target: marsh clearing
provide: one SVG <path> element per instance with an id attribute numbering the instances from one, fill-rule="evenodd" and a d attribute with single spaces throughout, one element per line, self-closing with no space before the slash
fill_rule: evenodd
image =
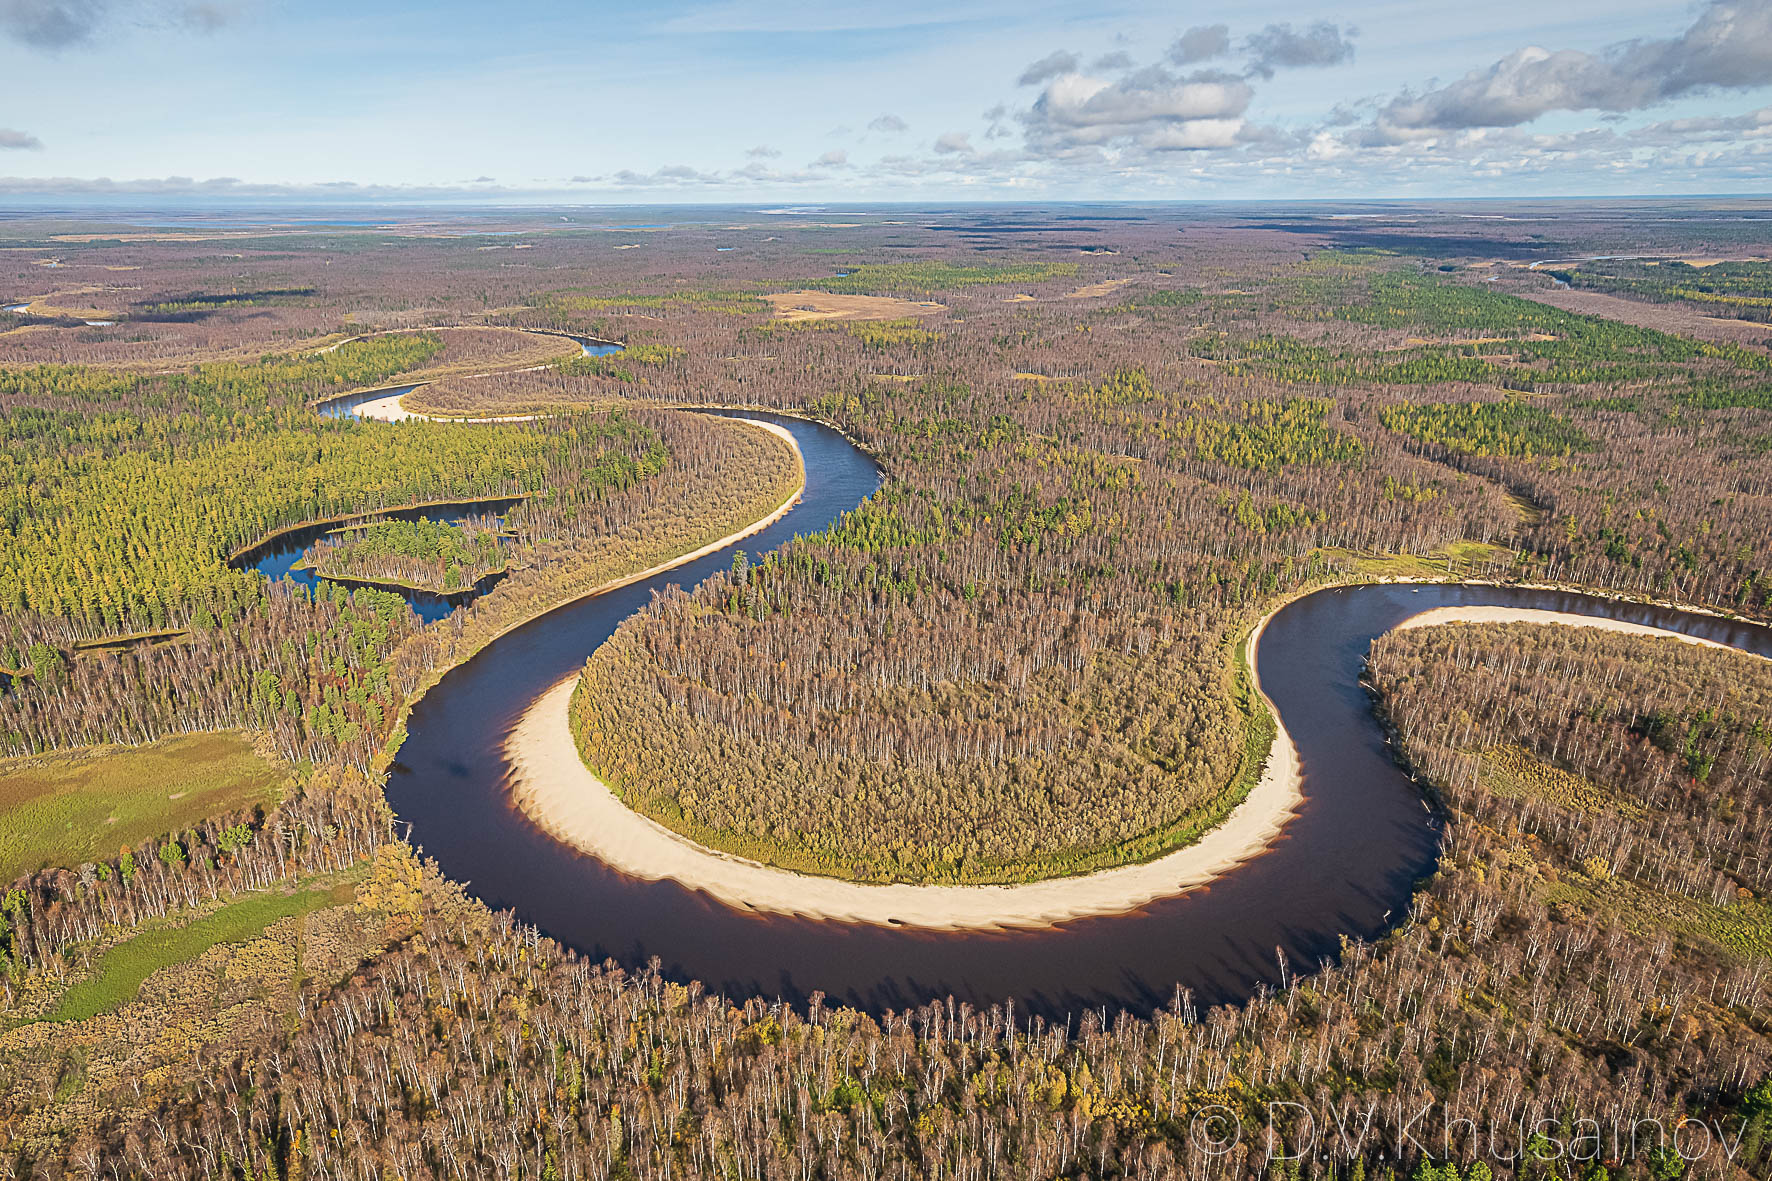
<path id="1" fill-rule="evenodd" d="M 184 829 L 210 817 L 273 802 L 290 773 L 257 751 L 245 733 L 209 732 L 181 736 L 138 747 L 107 746 L 0 760 L 0 880 L 9 881 L 48 865 L 72 866 L 114 855 L 120 848 Z"/>
<path id="2" fill-rule="evenodd" d="M 899 319 L 907 317 L 936 315 L 947 310 L 944 305 L 930 301 L 911 301 L 893 297 L 835 294 L 817 291 L 803 290 L 762 296 L 774 309 L 774 318 L 785 322 L 801 322 L 827 320 L 843 320 L 854 321 Z"/>

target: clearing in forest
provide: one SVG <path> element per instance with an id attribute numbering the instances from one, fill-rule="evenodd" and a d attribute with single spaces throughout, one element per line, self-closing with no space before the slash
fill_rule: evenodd
<path id="1" fill-rule="evenodd" d="M 817 291 L 803 290 L 762 296 L 775 308 L 775 319 L 791 322 L 823 320 L 883 320 L 936 314 L 946 310 L 944 305 L 930 301 L 911 301 L 890 297 L 836 294 Z"/>
<path id="2" fill-rule="evenodd" d="M 1481 780 L 1490 791 L 1505 798 L 1547 801 L 1559 807 L 1572 809 L 1593 815 L 1616 814 L 1635 819 L 1645 816 L 1645 810 L 1619 792 L 1552 764 L 1520 746 L 1510 744 L 1491 747 L 1480 752 Z"/>
<path id="3" fill-rule="evenodd" d="M 256 752 L 246 736 L 231 731 L 186 735 L 138 747 L 99 747 L 50 755 L 0 760 L 0 883 L 49 865 L 71 866 L 115 855 L 118 849 L 194 825 L 205 819 L 273 801 L 288 772 Z"/>
<path id="4" fill-rule="evenodd" d="M 54 1021 L 82 1021 L 112 1011 L 137 998 L 144 982 L 158 971 L 193 960 L 219 944 L 240 943 L 263 937 L 268 927 L 282 919 L 349 902 L 355 894 L 348 885 L 333 889 L 318 889 L 295 892 L 266 891 L 229 904 L 182 925 L 158 926 L 110 948 L 101 956 L 93 974 L 73 984 L 47 1019 Z"/>
<path id="5" fill-rule="evenodd" d="M 1129 277 L 1119 279 L 1110 279 L 1080 287 L 1068 293 L 1065 299 L 1082 299 L 1099 297 L 1109 295 L 1133 281 Z"/>

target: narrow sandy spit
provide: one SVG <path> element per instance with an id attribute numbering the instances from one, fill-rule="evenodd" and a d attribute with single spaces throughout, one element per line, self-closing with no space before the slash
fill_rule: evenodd
<path id="1" fill-rule="evenodd" d="M 1193 844 L 1149 862 L 1073 877 L 1009 886 L 869 885 L 795 873 L 706 848 L 630 810 L 582 763 L 570 729 L 570 702 L 578 680 L 575 674 L 540 696 L 524 714 L 506 742 L 516 802 L 542 829 L 621 872 L 645 880 L 671 879 L 736 908 L 830 920 L 944 930 L 978 930 L 1046 927 L 1069 920 L 1123 913 L 1206 885 L 1268 849 L 1303 801 L 1297 750 L 1276 713 L 1275 742 L 1257 785 L 1224 823 Z M 1427 610 L 1397 626 L 1399 630 L 1459 622 L 1554 623 L 1665 637 L 1736 652 L 1729 645 L 1639 624 L 1537 609 L 1494 607 L 1448 607 Z M 1268 616 L 1252 631 L 1248 646 L 1252 666 Z"/>
<path id="2" fill-rule="evenodd" d="M 407 410 L 402 403 L 403 394 L 397 394 L 360 403 L 352 412 L 360 419 L 390 422 L 413 420 L 452 423 L 486 424 L 491 423 L 509 423 L 533 421 L 546 416 L 533 414 L 492 417 L 447 417 L 420 413 Z M 766 426 L 770 424 L 755 423 Z"/>
<path id="3" fill-rule="evenodd" d="M 404 421 L 416 416 L 405 410 L 401 403 L 402 395 L 396 394 L 358 404 L 351 413 L 360 419 L 390 422 Z"/>
<path id="4" fill-rule="evenodd" d="M 1494 606 L 1435 607 L 1406 620 L 1393 630 L 1401 631 L 1453 623 L 1512 623 L 1555 624 L 1596 629 L 1621 633 L 1675 639 L 1688 644 L 1759 656 L 1720 642 L 1638 623 L 1540 609 Z"/>
<path id="5" fill-rule="evenodd" d="M 646 880 L 670 878 L 737 908 L 843 921 L 935 929 L 1039 928 L 1072 919 L 1121 913 L 1204 885 L 1267 849 L 1302 801 L 1296 748 L 1282 726 L 1258 783 L 1224 823 L 1193 844 L 1149 862 L 1068 878 L 1005 886 L 870 885 L 795 873 L 708 849 L 628 809 L 582 762 L 570 730 L 569 711 L 576 675 L 554 686 L 530 707 L 508 738 L 505 751 L 514 771 L 513 792 L 520 807 L 547 832 L 624 873 Z M 1247 647 L 1253 655 L 1262 629 L 1258 625 Z"/>

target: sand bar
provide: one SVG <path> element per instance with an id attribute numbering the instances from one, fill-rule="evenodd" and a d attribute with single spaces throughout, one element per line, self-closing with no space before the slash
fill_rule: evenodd
<path id="1" fill-rule="evenodd" d="M 1122 913 L 1206 884 L 1267 849 L 1302 801 L 1297 751 L 1282 727 L 1257 784 L 1224 822 L 1195 843 L 1145 863 L 1034 883 L 994 886 L 873 885 L 795 873 L 704 847 L 629 809 L 582 763 L 570 729 L 569 711 L 576 675 L 544 693 L 522 716 L 506 743 L 516 801 L 545 831 L 624 873 L 646 880 L 671 879 L 707 893 L 735 908 L 843 921 L 937 929 L 1038 928 L 1073 919 Z M 1259 625 L 1247 646 L 1253 655 L 1261 630 Z"/>
<path id="2" fill-rule="evenodd" d="M 538 414 L 485 417 L 457 417 L 426 414 L 408 410 L 402 404 L 403 393 L 364 402 L 355 407 L 353 413 L 360 419 L 389 422 L 412 420 L 451 423 L 513 423 L 534 421 L 550 416 Z M 772 425 L 758 422 L 754 425 L 768 427 Z"/>
<path id="3" fill-rule="evenodd" d="M 1549 624 L 1591 628 L 1619 633 L 1673 639 L 1690 644 L 1760 657 L 1753 653 L 1714 640 L 1642 624 L 1599 617 L 1540 609 L 1493 606 L 1460 606 L 1429 609 L 1404 621 L 1393 630 L 1400 631 L 1456 623 L 1516 623 Z"/>
<path id="4" fill-rule="evenodd" d="M 946 930 L 1041 928 L 1069 920 L 1123 913 L 1204 886 L 1268 849 L 1304 798 L 1297 749 L 1276 714 L 1276 740 L 1256 786 L 1223 823 L 1196 842 L 1148 862 L 1073 877 L 1003 886 L 872 885 L 792 872 L 705 847 L 627 808 L 582 762 L 570 728 L 570 702 L 578 680 L 573 675 L 540 696 L 523 715 L 506 742 L 516 803 L 544 830 L 619 871 L 644 880 L 671 879 L 739 909 L 838 921 Z M 1733 651 L 1738 649 L 1710 640 L 1634 623 L 1538 609 L 1478 606 L 1428 609 L 1398 625 L 1398 630 L 1461 622 L 1552 623 L 1663 637 Z M 1260 637 L 1269 615 L 1252 631 L 1247 648 L 1253 670 Z"/>

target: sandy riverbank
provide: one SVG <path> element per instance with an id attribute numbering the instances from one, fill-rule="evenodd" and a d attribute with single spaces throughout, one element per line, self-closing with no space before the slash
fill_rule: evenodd
<path id="1" fill-rule="evenodd" d="M 771 513 L 733 533 L 664 562 L 601 584 L 592 590 L 575 596 L 570 601 L 591 597 L 646 579 L 675 567 L 692 562 L 763 530 L 785 516 L 802 498 L 805 488 L 804 456 L 791 432 L 777 424 L 755 419 L 739 418 L 734 419 L 778 436 L 789 445 L 801 470 L 801 481 L 791 494 Z"/>
<path id="2" fill-rule="evenodd" d="M 646 880 L 672 879 L 737 908 L 831 920 L 936 929 L 1038 928 L 1073 919 L 1124 913 L 1207 884 L 1265 851 L 1303 801 L 1297 751 L 1278 717 L 1274 745 L 1257 785 L 1224 823 L 1195 843 L 1148 862 L 1074 877 L 1008 886 L 871 885 L 794 873 L 706 848 L 628 809 L 581 761 L 570 728 L 570 704 L 577 676 L 556 685 L 532 704 L 506 741 L 517 803 L 542 829 L 624 873 Z M 1446 607 L 1427 610 L 1401 623 L 1397 630 L 1460 622 L 1552 623 L 1663 637 L 1734 651 L 1727 644 L 1633 623 L 1537 609 L 1496 607 Z M 1251 634 L 1247 649 L 1253 670 L 1264 619 Z"/>
<path id="3" fill-rule="evenodd" d="M 1121 913 L 1206 884 L 1268 848 L 1302 800 L 1296 749 L 1282 726 L 1257 784 L 1224 822 L 1195 843 L 1151 861 L 1070 878 L 1003 886 L 871 885 L 794 873 L 706 848 L 628 809 L 582 762 L 571 732 L 569 710 L 577 676 L 562 681 L 531 704 L 506 742 L 517 802 L 545 831 L 622 872 L 647 880 L 673 879 L 737 908 L 844 921 L 938 929 L 1037 928 L 1072 919 Z M 1258 625 L 1248 644 L 1252 664 L 1261 629 Z"/>
<path id="4" fill-rule="evenodd" d="M 1393 629 L 1399 631 L 1455 623 L 1518 623 L 1551 624 L 1592 628 L 1626 634 L 1675 639 L 1690 644 L 1735 652 L 1744 651 L 1718 641 L 1631 622 L 1540 609 L 1493 606 L 1436 607 L 1406 620 Z"/>
<path id="5" fill-rule="evenodd" d="M 402 403 L 403 393 L 398 393 L 389 396 L 361 403 L 354 410 L 355 415 L 361 419 L 387 422 L 397 422 L 416 419 L 424 421 L 475 424 L 512 423 L 534 421 L 546 416 L 536 414 L 489 417 L 448 417 L 425 414 L 407 410 Z"/>
<path id="6" fill-rule="evenodd" d="M 638 571 L 610 579 L 586 589 L 575 590 L 556 599 L 549 604 L 510 622 L 485 639 L 477 642 L 454 663 L 435 668 L 422 680 L 402 708 L 393 731 L 375 758 L 377 769 L 385 769 L 392 762 L 406 735 L 407 718 L 412 706 L 452 668 L 469 659 L 487 645 L 551 612 L 575 603 L 604 594 L 697 559 L 765 528 L 783 517 L 802 499 L 807 484 L 804 456 L 790 431 L 771 423 L 749 418 L 734 419 L 783 438 L 793 453 L 799 472 L 799 479 L 793 490 L 779 506 L 765 517 L 726 537 Z"/>

